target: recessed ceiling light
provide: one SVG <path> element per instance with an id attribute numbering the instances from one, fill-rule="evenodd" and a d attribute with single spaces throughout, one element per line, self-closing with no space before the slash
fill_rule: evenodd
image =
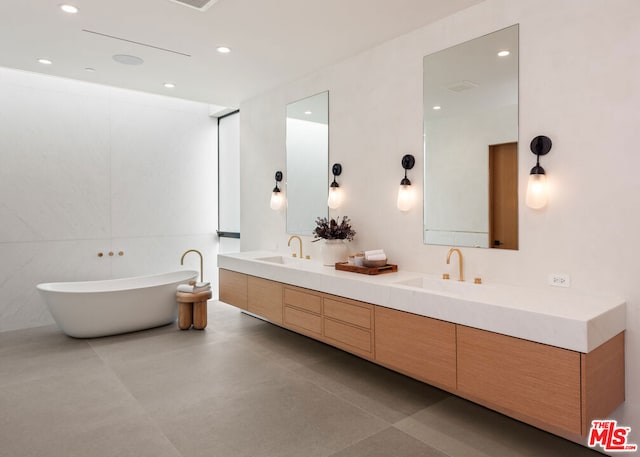
<path id="1" fill-rule="evenodd" d="M 164 87 L 170 89 L 175 88 L 175 84 L 167 82 L 168 83 L 164 83 Z"/>
<path id="2" fill-rule="evenodd" d="M 224 46 L 220 46 L 216 48 L 218 52 L 224 54 L 232 52 L 230 51 L 232 50 L 228 47 Z"/>
<path id="3" fill-rule="evenodd" d="M 312 113 L 312 111 L 308 111 L 308 110 L 303 113 L 306 115 L 311 115 Z"/>
<path id="4" fill-rule="evenodd" d="M 510 55 L 510 51 L 507 50 L 503 50 L 501 51 L 496 54 L 500 57 L 505 57 L 509 55 Z"/>
<path id="5" fill-rule="evenodd" d="M 440 110 L 441 108 L 441 106 L 437 105 L 435 106 L 433 106 L 433 110 Z"/>
<path id="6" fill-rule="evenodd" d="M 89 72 L 93 72 L 97 71 L 95 69 L 90 67 L 86 67 L 85 70 L 85 71 Z"/>
<path id="7" fill-rule="evenodd" d="M 78 13 L 78 8 L 72 5 L 68 4 L 64 4 L 60 5 L 60 7 L 61 10 L 67 13 L 74 14 Z"/>
<path id="8" fill-rule="evenodd" d="M 39 61 L 38 62 L 45 65 L 51 65 L 52 63 L 52 61 L 48 59 L 41 58 L 37 60 Z"/>
<path id="9" fill-rule="evenodd" d="M 119 63 L 126 65 L 140 65 L 144 63 L 144 60 L 136 56 L 126 55 L 113 55 L 113 60 Z"/>

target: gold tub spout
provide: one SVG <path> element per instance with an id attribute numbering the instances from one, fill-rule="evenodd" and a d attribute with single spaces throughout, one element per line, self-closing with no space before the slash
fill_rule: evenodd
<path id="1" fill-rule="evenodd" d="M 200 259 L 200 274 L 201 282 L 203 282 L 203 256 L 200 251 L 193 249 L 191 249 L 184 252 L 181 258 L 181 265 L 183 265 L 183 262 L 186 255 L 191 252 L 194 252 L 199 255 Z"/>
<path id="2" fill-rule="evenodd" d="M 300 244 L 299 249 L 299 258 L 301 259 L 303 258 L 302 247 L 302 241 L 300 237 L 296 235 L 294 235 L 290 237 L 288 241 L 288 246 L 290 246 L 292 239 L 296 239 L 298 240 Z M 295 256 L 295 254 L 292 255 Z"/>
<path id="3" fill-rule="evenodd" d="M 450 264 L 450 260 L 452 253 L 456 252 L 458 254 L 459 260 L 459 281 L 464 281 L 463 264 L 463 258 L 462 254 L 460 250 L 456 248 L 451 248 L 448 252 L 446 260 L 446 264 Z"/>

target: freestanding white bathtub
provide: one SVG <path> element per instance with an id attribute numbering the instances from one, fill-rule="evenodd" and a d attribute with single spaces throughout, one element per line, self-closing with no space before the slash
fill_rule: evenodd
<path id="1" fill-rule="evenodd" d="M 74 282 L 44 283 L 37 285 L 54 319 L 66 335 L 78 338 L 90 338 L 135 331 L 165 325 L 175 321 L 177 317 L 176 288 L 178 284 L 185 283 L 198 277 L 199 273 L 190 269 L 162 274 L 109 280 Z"/>

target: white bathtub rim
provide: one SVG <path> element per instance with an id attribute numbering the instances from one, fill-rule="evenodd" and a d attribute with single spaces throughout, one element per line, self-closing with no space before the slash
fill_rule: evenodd
<path id="1" fill-rule="evenodd" d="M 167 284 L 167 280 L 171 283 L 196 279 L 201 274 L 195 270 L 176 270 L 176 271 L 129 277 L 98 280 L 55 282 L 41 283 L 36 286 L 38 290 L 45 292 L 57 293 L 86 294 L 125 291 L 136 289 L 145 289 Z M 147 282 L 154 278 L 156 282 Z"/>

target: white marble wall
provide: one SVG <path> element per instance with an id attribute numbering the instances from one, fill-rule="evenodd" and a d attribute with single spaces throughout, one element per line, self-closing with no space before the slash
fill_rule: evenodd
<path id="1" fill-rule="evenodd" d="M 185 260 L 185 267 L 180 267 L 180 255 L 189 248 L 199 249 L 205 256 L 205 280 L 216 281 L 215 267 L 217 212 L 217 141 L 216 120 L 209 117 L 208 105 L 7 69 L 0 68 L 0 222 L 0 331 L 46 324 L 53 322 L 34 286 L 40 282 L 84 280 L 149 274 L 183 268 L 199 268 L 199 259 L 191 253 Z M 124 251 L 124 256 L 98 257 L 97 252 Z"/>

